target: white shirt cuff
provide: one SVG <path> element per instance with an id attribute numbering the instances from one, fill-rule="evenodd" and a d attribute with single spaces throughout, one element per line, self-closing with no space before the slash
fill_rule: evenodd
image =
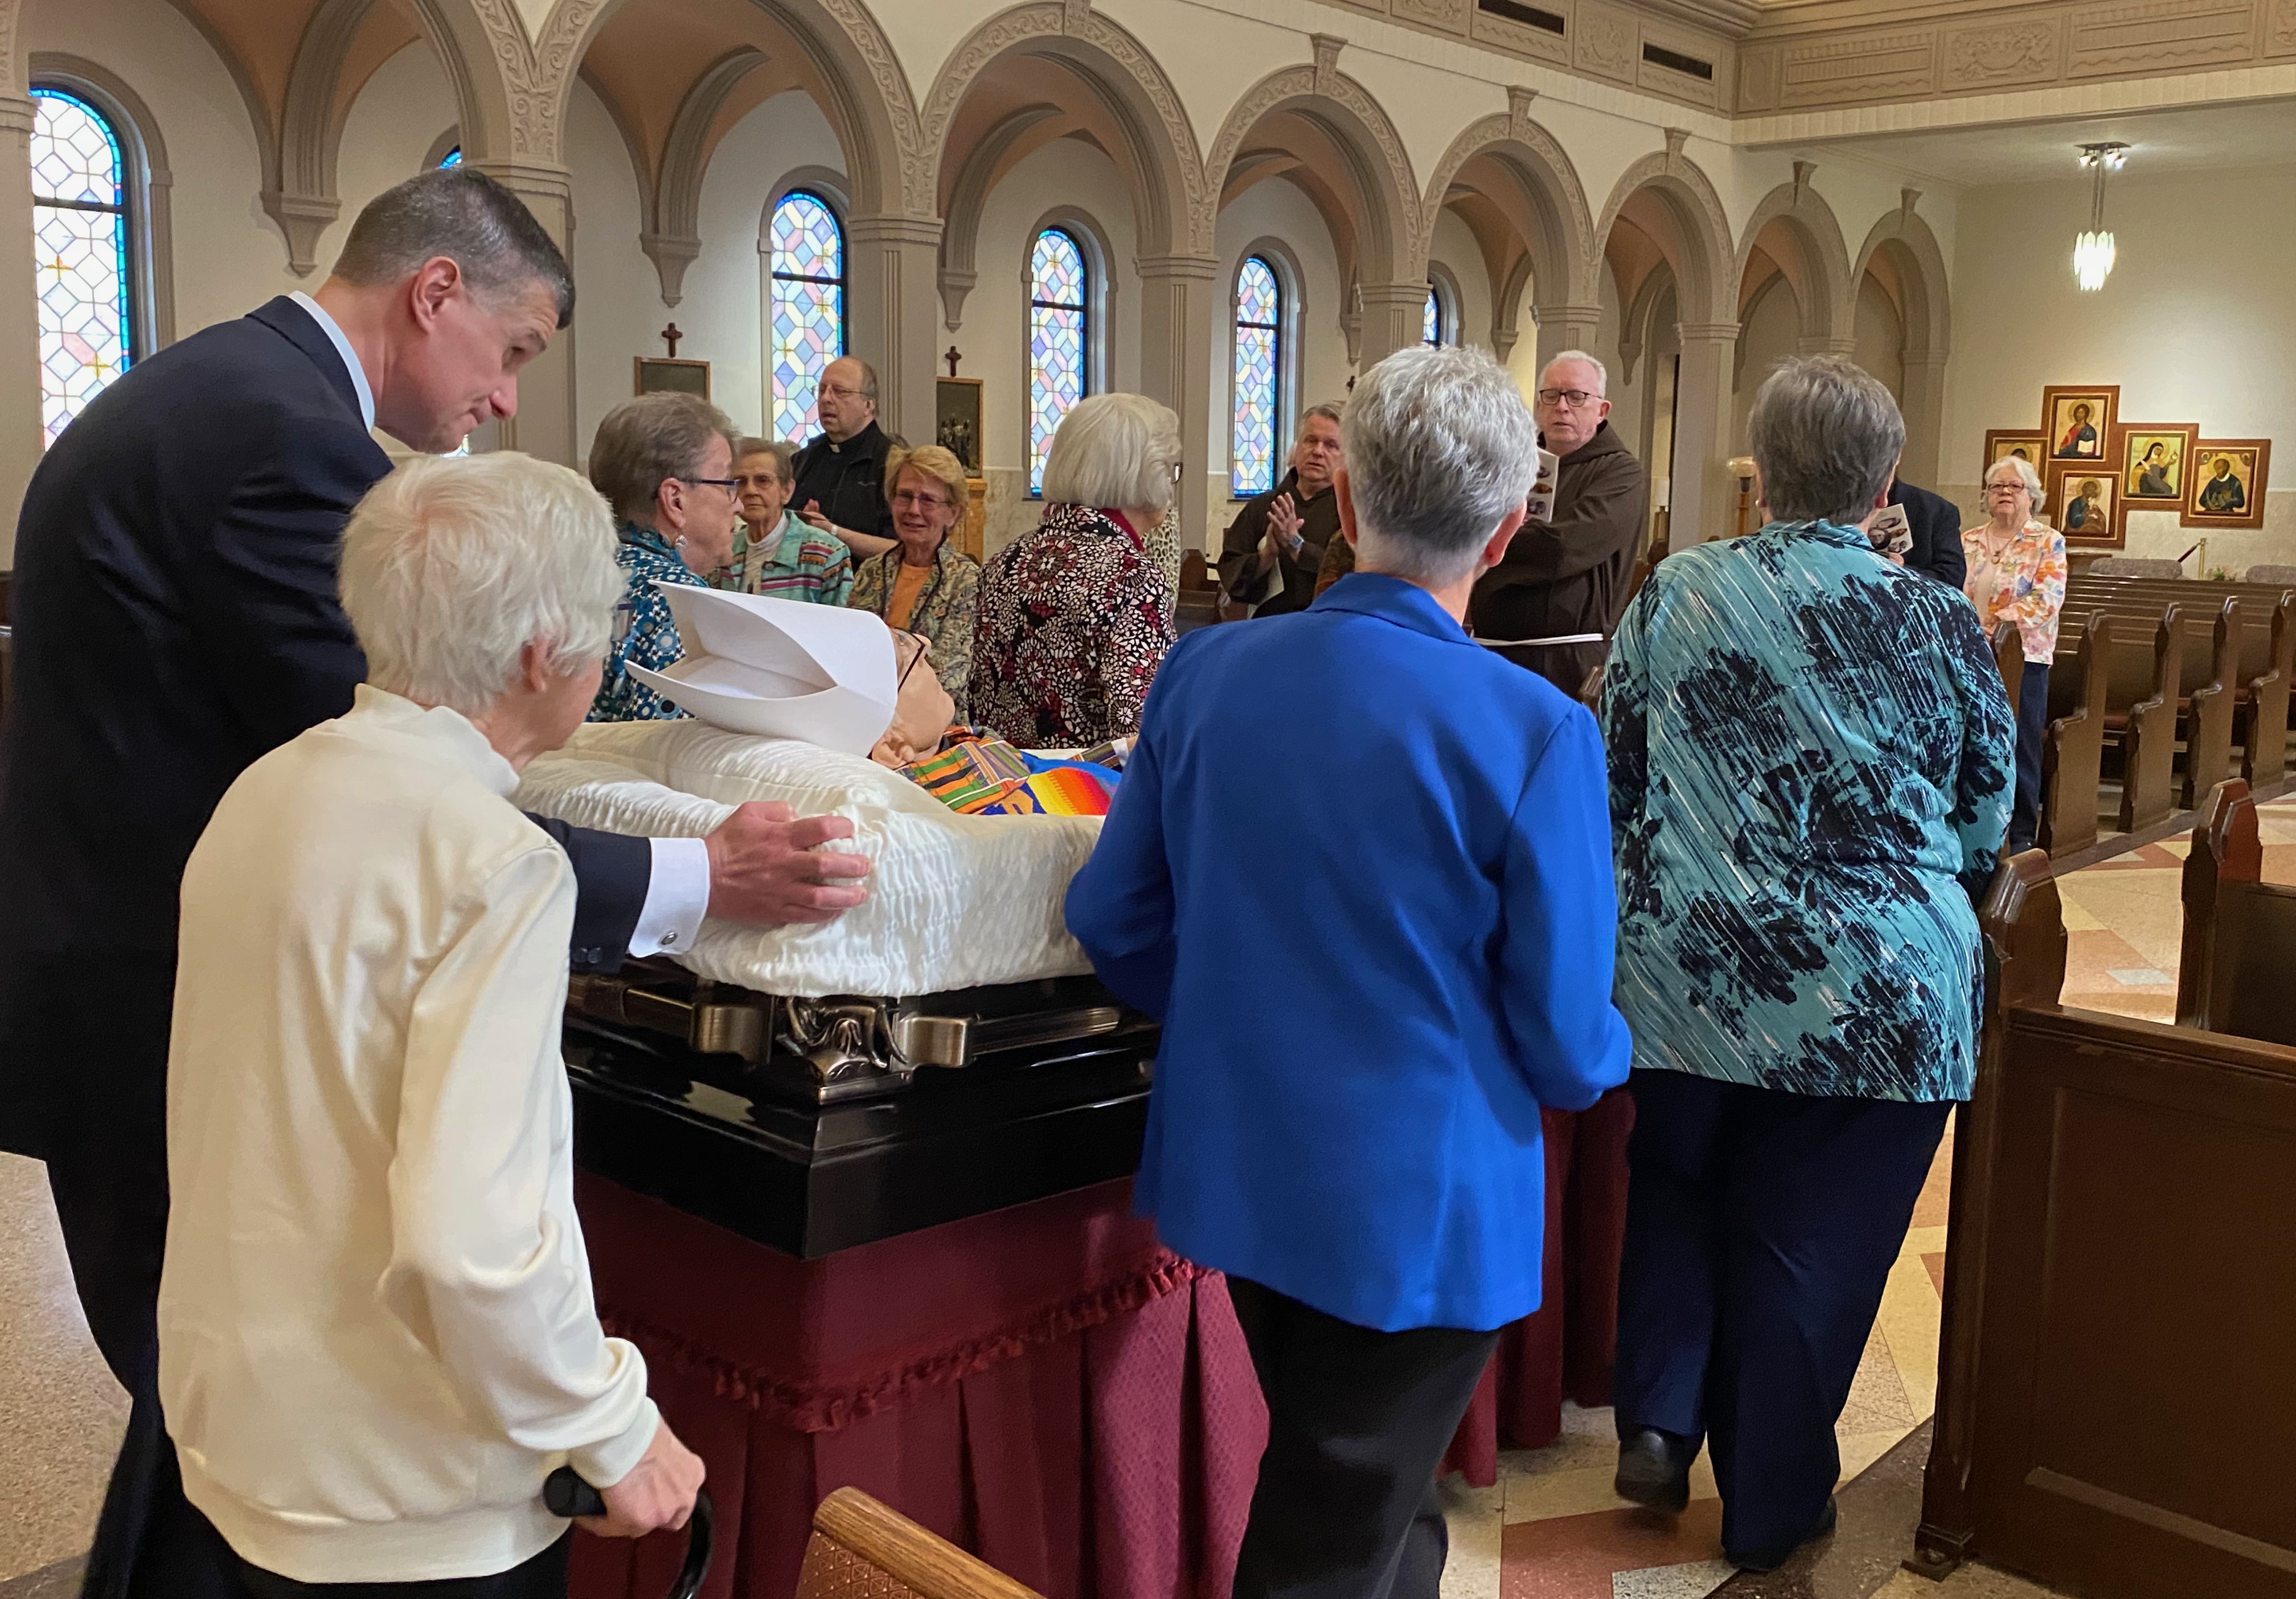
<path id="1" fill-rule="evenodd" d="M 685 951 L 693 946 L 706 914 L 710 890 L 710 870 L 706 841 L 701 838 L 656 837 L 652 839 L 652 871 L 646 897 L 627 951 L 632 957 Z"/>

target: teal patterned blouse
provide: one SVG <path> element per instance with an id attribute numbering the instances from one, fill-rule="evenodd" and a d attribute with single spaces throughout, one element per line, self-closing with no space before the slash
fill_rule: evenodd
<path id="1" fill-rule="evenodd" d="M 600 688 L 586 719 L 593 722 L 677 718 L 689 714 L 627 673 L 626 666 L 633 663 L 658 672 L 683 659 L 683 646 L 676 621 L 656 583 L 707 586 L 657 530 L 629 523 L 620 528 L 615 559 L 627 575 L 626 595 L 616 610 L 614 644 L 609 652 Z"/>
<path id="2" fill-rule="evenodd" d="M 1971 1093 L 1982 977 L 1974 903 L 1989 882 L 2005 835 L 2013 783 L 2013 717 L 1975 611 L 1957 591 L 1878 556 L 1861 530 L 1816 522 L 1770 525 L 1752 536 L 1681 551 L 1657 565 L 1621 620 L 1606 671 L 1603 708 L 1620 914 L 1616 999 L 1635 1037 L 1635 1064 L 1807 1095 L 1906 1101 L 1967 1100 Z"/>

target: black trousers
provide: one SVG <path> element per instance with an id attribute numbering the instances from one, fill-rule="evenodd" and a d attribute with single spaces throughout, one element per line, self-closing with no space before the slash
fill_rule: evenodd
<path id="1" fill-rule="evenodd" d="M 235 1563 L 247 1599 L 398 1599 L 402 1595 L 407 1599 L 566 1599 L 571 1538 L 563 1536 L 545 1551 L 510 1570 L 487 1577 L 397 1583 L 304 1584 L 275 1575 L 242 1561 Z"/>
<path id="2" fill-rule="evenodd" d="M 0 1068 L 10 1104 L 9 1144 L 44 1159 L 78 1299 L 99 1350 L 132 1401 L 128 1424 L 94 1535 L 81 1592 L 93 1599 L 239 1599 L 227 1546 L 184 1496 L 157 1395 L 156 1304 L 168 1214 L 164 1085 L 175 964 L 171 955 L 109 951 L 86 956 L 10 955 L 0 969 Z"/>
<path id="3" fill-rule="evenodd" d="M 2015 799 L 2008 833 L 2009 850 L 2013 854 L 2030 849 L 2036 844 L 2042 802 L 2042 766 L 2047 720 L 2049 665 L 2028 662 L 2024 667 L 2016 702 Z"/>
<path id="4" fill-rule="evenodd" d="M 1620 1436 L 1647 1426 L 1710 1444 L 1724 1507 L 1722 1543 L 1731 1555 L 1780 1554 L 1805 1538 L 1822 1516 L 1841 1470 L 1833 1431 L 1952 1105 L 1819 1097 L 1733 1084 L 1674 1071 L 1636 1070 L 1630 1081 L 1638 1111 L 1631 1139 L 1628 1214 L 1620 1283 L 1615 1403 Z"/>
<path id="5" fill-rule="evenodd" d="M 1436 1483 L 1436 1471 L 1497 1342 L 1498 1334 L 1436 1327 L 1383 1333 L 1344 1322 L 1259 1284 L 1230 1276 L 1229 1290 L 1269 1413 L 1269 1431 L 1237 1565 L 1234 1599 L 1437 1599 L 1448 1543 Z"/>

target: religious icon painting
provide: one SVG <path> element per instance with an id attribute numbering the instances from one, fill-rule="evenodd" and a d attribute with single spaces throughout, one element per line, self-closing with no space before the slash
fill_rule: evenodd
<path id="1" fill-rule="evenodd" d="M 956 456 L 970 478 L 982 478 L 985 447 L 983 439 L 983 380 L 944 376 L 936 378 L 936 441 Z"/>
<path id="2" fill-rule="evenodd" d="M 2121 496 L 2131 509 L 2181 510 L 2185 499 L 2185 475 L 2198 427 L 2194 424 L 2160 424 L 2129 422 L 2118 424 L 2113 430 L 2113 457 L 2119 466 Z"/>
<path id="3" fill-rule="evenodd" d="M 2021 457 L 2046 481 L 2046 441 L 2043 435 L 2021 430 L 1989 430 L 1985 436 L 1984 471 L 1989 471 L 1992 466 L 2007 458 Z"/>
<path id="4" fill-rule="evenodd" d="M 2185 527 L 2205 529 L 2259 529 L 2263 526 L 2270 444 L 2269 439 L 2196 440 L 2193 446 L 2186 478 L 2186 499 L 2180 520 Z"/>
<path id="5" fill-rule="evenodd" d="M 2122 548 L 2125 509 L 2117 472 L 2108 465 L 2094 469 L 2074 463 L 2054 463 L 2048 474 L 2048 509 L 2044 519 L 2053 521 L 2071 546 Z"/>
<path id="6" fill-rule="evenodd" d="M 2108 461 L 2108 447 L 2117 409 L 2119 388 L 2115 386 L 2050 387 L 2044 390 L 2043 428 L 2050 460 L 2094 462 L 2114 472 L 2118 469 Z"/>

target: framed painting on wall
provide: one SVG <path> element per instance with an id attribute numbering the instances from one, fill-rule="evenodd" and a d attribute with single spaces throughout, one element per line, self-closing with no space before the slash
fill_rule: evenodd
<path id="1" fill-rule="evenodd" d="M 710 398 L 709 363 L 704 360 L 641 357 L 634 358 L 634 394 L 640 395 L 654 392 L 676 392 L 692 394 L 706 401 Z"/>
<path id="2" fill-rule="evenodd" d="M 2048 475 L 2049 500 L 2041 520 L 2054 523 L 2064 535 L 2070 546 L 2121 549 L 2125 541 L 2125 504 L 2117 473 L 2107 465 L 2095 470 L 2072 463 L 2053 463 Z"/>
<path id="3" fill-rule="evenodd" d="M 985 447 L 983 437 L 983 380 L 942 376 L 936 379 L 936 442 L 954 454 L 972 479 L 982 478 Z"/>
<path id="4" fill-rule="evenodd" d="M 1985 453 L 1980 476 L 2000 462 L 2013 455 L 2022 457 L 2046 484 L 2046 440 L 2041 433 L 2013 430 L 1989 430 L 1985 436 Z"/>
<path id="5" fill-rule="evenodd" d="M 2042 428 L 2051 462 L 2089 462 L 2114 471 L 2107 457 L 2112 430 L 2117 414 L 2118 385 L 2051 386 L 2044 390 Z"/>
<path id="6" fill-rule="evenodd" d="M 2120 470 L 2120 493 L 2131 509 L 2180 510 L 2187 498 L 2185 479 L 2197 431 L 2197 424 L 2118 423 L 2113 430 L 2112 457 Z"/>
<path id="7" fill-rule="evenodd" d="M 2186 475 L 2187 496 L 2181 520 L 2184 526 L 2204 529 L 2259 529 L 2263 526 L 2270 444 L 2269 439 L 2198 440 L 2194 442 Z"/>

